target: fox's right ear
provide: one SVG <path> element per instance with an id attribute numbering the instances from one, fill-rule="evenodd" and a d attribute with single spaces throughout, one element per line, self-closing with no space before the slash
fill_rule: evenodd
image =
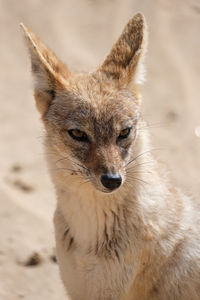
<path id="1" fill-rule="evenodd" d="M 55 98 L 57 91 L 62 88 L 64 79 L 66 79 L 69 77 L 70 73 L 68 69 L 56 56 L 53 52 L 49 49 L 26 27 L 21 23 L 20 25 L 24 33 L 26 41 L 29 51 L 31 59 L 32 72 L 34 81 L 34 94 L 37 108 L 42 115 L 46 112 L 52 100 Z"/>

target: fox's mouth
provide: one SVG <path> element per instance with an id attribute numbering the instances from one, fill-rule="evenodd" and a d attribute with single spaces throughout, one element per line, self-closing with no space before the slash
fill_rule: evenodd
<path id="1" fill-rule="evenodd" d="M 116 191 L 120 189 L 118 187 L 117 189 L 110 191 L 111 190 L 107 190 L 103 189 L 105 190 L 100 190 L 102 193 L 107 194 L 112 194 L 116 192 Z"/>
<path id="2" fill-rule="evenodd" d="M 95 186 L 95 189 L 100 192 L 104 194 L 109 194 L 107 195 L 112 194 L 119 190 L 121 188 L 117 188 L 113 190 L 111 190 L 107 189 L 100 186 Z"/>

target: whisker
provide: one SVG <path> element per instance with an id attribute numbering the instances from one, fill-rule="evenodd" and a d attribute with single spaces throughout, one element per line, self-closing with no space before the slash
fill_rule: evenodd
<path id="1" fill-rule="evenodd" d="M 69 158 L 65 157 L 64 157 L 62 158 L 57 160 L 55 163 L 57 166 L 57 162 L 58 163 Z"/>
<path id="2" fill-rule="evenodd" d="M 153 174 L 153 172 L 149 171 L 142 170 L 142 172 L 140 169 L 139 171 L 133 171 L 125 173 L 128 175 L 135 174 L 144 174 L 142 173 L 146 174 L 144 173 L 149 174 Z M 134 168 L 132 169 L 134 170 Z"/>
<path id="3" fill-rule="evenodd" d="M 57 153 L 55 152 L 44 152 L 46 151 L 38 153 L 38 155 L 55 155 Z"/>
<path id="4" fill-rule="evenodd" d="M 83 165 L 76 162 L 74 163 L 78 166 L 79 166 L 84 169 L 88 171 L 89 171 L 88 168 L 87 168 Z"/>
<path id="5" fill-rule="evenodd" d="M 89 171 L 86 167 L 81 164 L 78 163 L 69 157 L 67 156 L 65 157 L 63 157 L 59 159 L 55 162 L 56 167 L 58 163 L 64 161 L 64 160 L 68 160 L 75 166 L 77 166 L 87 171 L 88 174 L 89 172 Z M 83 173 L 79 170 L 71 169 L 71 171 L 76 172 Z M 69 167 L 68 170 L 70 170 Z M 63 168 L 58 168 L 61 169 Z"/>
<path id="6" fill-rule="evenodd" d="M 165 127 L 169 125 L 167 123 L 159 122 L 157 123 L 146 123 L 142 125 L 142 126 L 138 128 L 139 131 L 145 129 L 151 129 Z"/>
<path id="7" fill-rule="evenodd" d="M 54 136 L 46 135 L 41 135 L 36 137 L 37 139 L 46 138 L 52 138 Z"/>
<path id="8" fill-rule="evenodd" d="M 142 165 L 151 165 L 152 164 L 153 166 L 154 161 L 152 160 L 153 161 L 148 161 L 140 163 L 136 163 L 132 165 L 128 165 L 130 166 L 126 169 L 127 171 L 136 169 L 136 167 L 138 167 Z"/>
<path id="9" fill-rule="evenodd" d="M 133 181 L 126 180 L 125 184 L 126 184 L 131 187 L 132 187 L 133 183 Z M 142 188 L 146 190 L 146 188 L 143 182 L 139 181 L 138 182 L 138 183 L 141 187 L 142 185 Z"/>
<path id="10" fill-rule="evenodd" d="M 90 179 L 88 179 L 84 180 L 81 184 L 80 182 L 79 188 L 80 187 L 84 184 L 86 184 L 90 182 Z"/>
<path id="11" fill-rule="evenodd" d="M 72 162 L 73 164 L 78 166 L 88 171 L 88 169 L 83 165 L 78 163 L 69 157 L 67 156 L 63 158 L 62 158 L 58 160 L 57 160 L 55 164 L 56 164 L 64 160 L 68 160 Z"/>
<path id="12" fill-rule="evenodd" d="M 137 180 L 146 184 L 150 184 L 142 179 L 136 177 L 130 176 L 129 175 L 126 177 L 132 179 Z"/>
<path id="13" fill-rule="evenodd" d="M 69 168 L 64 167 L 62 168 L 49 169 L 52 171 L 55 171 L 64 170 L 72 172 L 76 174 L 78 173 L 82 174 L 82 172 L 78 170 L 71 169 Z"/>
<path id="14" fill-rule="evenodd" d="M 141 157 L 141 156 L 156 150 L 162 150 L 162 148 L 154 148 L 143 152 L 139 154 L 125 165 L 126 168 L 129 164 L 130 164 L 135 161 L 140 157 Z"/>

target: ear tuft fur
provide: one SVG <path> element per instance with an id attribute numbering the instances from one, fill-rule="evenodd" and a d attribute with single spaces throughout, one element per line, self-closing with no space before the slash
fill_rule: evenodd
<path id="1" fill-rule="evenodd" d="M 121 35 L 118 40 L 114 45 L 110 53 L 106 58 L 103 64 L 99 70 L 105 73 L 108 77 L 119 81 L 123 85 L 128 85 L 132 80 L 136 83 L 141 83 L 142 75 L 141 77 L 141 67 L 146 47 L 147 34 L 145 18 L 140 12 L 131 19 L 125 27 Z M 142 72 L 144 75 L 144 70 Z"/>

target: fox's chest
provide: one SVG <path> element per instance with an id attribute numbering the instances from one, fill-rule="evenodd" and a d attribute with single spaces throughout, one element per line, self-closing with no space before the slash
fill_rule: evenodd
<path id="1" fill-rule="evenodd" d="M 78 246 L 75 240 L 70 236 L 70 232 L 66 229 L 66 225 L 57 218 L 55 213 L 55 226 L 56 240 L 57 256 L 62 279 L 66 287 L 69 294 L 73 300 L 86 300 L 90 299 L 95 300 L 95 299 L 102 300 L 119 300 L 123 299 L 123 293 L 126 293 L 132 283 L 134 276 L 134 272 L 136 269 L 135 263 L 131 258 L 132 256 L 129 252 L 124 258 L 119 252 L 119 257 L 114 256 L 107 257 L 82 250 Z"/>
<path id="2" fill-rule="evenodd" d="M 130 286 L 134 276 L 134 268 L 133 264 L 129 264 L 124 262 L 121 264 L 115 262 L 111 259 L 100 258 L 92 255 L 82 254 L 78 251 L 74 249 L 67 253 L 65 248 L 58 243 L 57 246 L 57 252 L 58 262 L 60 266 L 60 270 L 62 279 L 64 283 L 67 288 L 67 291 L 73 300 L 86 300 L 90 299 L 95 300 L 119 300 L 123 299 L 123 291 L 124 295 L 128 290 Z"/>

